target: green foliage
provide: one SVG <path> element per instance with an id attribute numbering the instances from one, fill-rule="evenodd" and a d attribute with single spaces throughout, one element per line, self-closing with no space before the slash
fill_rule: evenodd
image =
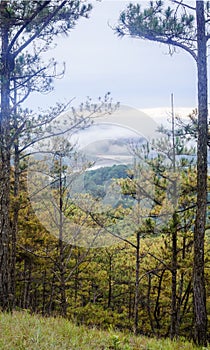
<path id="1" fill-rule="evenodd" d="M 180 17 L 177 10 L 169 6 L 165 8 L 164 2 L 160 1 L 150 2 L 150 7 L 142 9 L 140 4 L 129 4 L 126 11 L 123 11 L 120 16 L 119 25 L 116 30 L 119 35 L 124 35 L 128 31 L 131 36 L 137 36 L 150 39 L 150 40 L 163 37 L 169 42 L 175 38 L 179 37 L 185 40 L 192 37 L 192 29 L 194 25 L 195 19 L 192 14 L 187 14 L 184 10 Z"/>
<path id="2" fill-rule="evenodd" d="M 99 168 L 99 169 L 86 171 L 84 179 L 84 187 L 86 191 L 96 198 L 103 198 L 105 195 L 107 186 L 110 186 L 112 182 L 113 184 L 114 179 L 125 178 L 128 176 L 128 166 L 124 165 L 114 165 L 111 167 L 103 167 Z"/>
<path id="3" fill-rule="evenodd" d="M 65 287 L 67 307 L 67 317 L 80 324 L 84 324 L 93 327 L 133 330 L 134 316 L 135 286 L 135 260 L 136 228 L 141 231 L 139 290 L 139 331 L 143 334 L 149 336 L 155 335 L 159 337 L 168 336 L 170 323 L 171 301 L 171 256 L 172 252 L 171 233 L 174 227 L 174 221 L 169 217 L 167 221 L 157 221 L 166 214 L 171 200 L 166 198 L 170 191 L 170 183 L 176 179 L 170 171 L 171 163 L 166 161 L 172 154 L 166 150 L 171 148 L 170 137 L 164 142 L 163 138 L 158 145 L 162 150 L 157 157 L 145 157 L 147 151 L 143 152 L 144 161 L 152 170 L 153 176 L 147 177 L 149 173 L 148 168 L 142 169 L 140 178 L 137 165 L 135 170 L 116 166 L 99 170 L 100 176 L 97 171 L 92 171 L 93 176 L 97 174 L 96 178 L 105 181 L 111 176 L 127 176 L 117 180 L 128 197 L 139 198 L 145 198 L 149 194 L 150 186 L 146 186 L 150 179 L 155 185 L 155 190 L 152 194 L 153 204 L 150 215 L 140 222 L 139 212 L 135 212 L 133 203 L 129 209 L 122 206 L 114 207 L 107 213 L 98 212 L 96 218 L 109 227 L 116 223 L 122 237 L 126 233 L 123 221 L 128 214 L 133 218 L 127 228 L 126 236 L 132 244 L 121 242 L 109 247 L 91 250 L 75 247 L 64 242 L 63 267 L 65 265 Z M 47 232 L 40 224 L 34 214 L 27 198 L 25 177 L 21 181 L 20 201 L 21 205 L 17 241 L 17 283 L 16 306 L 46 315 L 59 315 L 61 310 L 60 262 L 58 258 L 58 240 Z M 179 188 L 177 204 L 177 217 L 178 221 L 177 240 L 177 297 L 179 317 L 179 335 L 192 337 L 193 306 L 192 289 L 192 251 L 193 247 L 192 232 L 194 221 L 195 184 L 196 172 L 190 159 L 178 158 L 176 164 L 179 171 Z M 99 227 L 96 222 L 74 203 L 67 201 L 66 214 L 71 221 L 81 226 L 85 235 L 91 227 Z M 129 349 L 130 344 L 124 344 L 121 338 L 114 335 L 110 341 L 110 348 Z M 66 170 L 56 157 L 54 170 L 55 177 Z M 176 144 L 177 153 L 188 155 L 187 149 L 178 138 Z M 90 194 L 80 198 L 89 203 L 92 199 Z M 210 281 L 209 268 L 206 268 L 206 282 Z M 207 307 L 210 307 L 209 295 L 207 295 Z M 206 252 L 206 263 L 208 267 L 209 259 Z M 152 235 L 156 230 L 158 224 L 158 234 Z M 87 183 L 90 175 L 87 171 Z"/>
<path id="4" fill-rule="evenodd" d="M 87 234 L 92 227 L 100 228 L 101 223 L 109 228 L 118 222 L 118 233 L 122 238 L 125 231 L 123 220 L 127 214 L 132 214 L 126 233 L 129 237 L 130 244 L 122 242 L 111 247 L 93 251 L 75 247 L 62 241 L 63 237 L 61 231 L 58 239 L 48 233 L 40 224 L 34 214 L 27 197 L 24 181 L 18 196 L 11 196 L 11 215 L 20 204 L 17 240 L 17 254 L 16 305 L 21 308 L 47 315 L 57 315 L 61 313 L 62 295 L 63 291 L 68 317 L 92 327 L 132 329 L 135 316 L 134 310 L 136 289 L 135 263 L 136 233 L 141 234 L 139 274 L 139 293 L 138 304 L 140 332 L 147 335 L 168 336 L 170 324 L 171 302 L 171 275 L 174 269 L 171 257 L 173 253 L 172 234 L 176 228 L 177 257 L 176 269 L 177 277 L 176 294 L 178 322 L 178 334 L 185 336 L 192 337 L 193 304 L 192 295 L 192 232 L 195 214 L 195 171 L 193 162 L 179 133 L 175 135 L 175 148 L 171 141 L 171 133 L 167 132 L 168 138 L 161 140 L 153 145 L 157 152 L 156 157 L 149 157 L 149 147 L 140 152 L 140 159 L 144 158 L 148 167 L 142 167 L 138 164 L 134 171 L 123 165 L 103 168 L 85 173 L 85 194 L 79 198 L 84 203 L 93 202 L 96 209 L 102 209 L 95 199 L 103 198 L 106 194 L 107 187 L 113 184 L 117 178 L 124 195 L 131 198 L 123 208 L 123 201 L 119 201 L 108 213 L 99 212 L 95 218 L 72 202 L 65 201 L 66 216 L 74 223 L 82 226 L 81 231 Z M 86 18 L 92 7 L 79 1 L 39 1 L 28 3 L 24 1 L 1 2 L 1 23 L 10 24 L 7 53 L 10 60 L 5 63 L 11 77 L 10 85 L 16 82 L 18 101 L 14 101 L 13 110 L 33 91 L 51 91 L 52 76 L 56 76 L 56 63 L 52 60 L 44 67 L 39 55 L 49 49 L 55 37 L 60 34 L 67 34 L 81 16 Z M 150 7 L 142 9 L 141 5 L 131 4 L 121 15 L 117 30 L 120 35 L 127 34 L 184 48 L 195 57 L 194 46 L 196 35 L 194 17 L 186 12 L 181 3 L 178 9 L 164 6 L 162 1 L 150 2 Z M 57 105 L 46 113 L 34 116 L 27 110 L 20 110 L 8 120 L 11 145 L 19 138 L 19 155 L 29 146 L 46 137 L 52 137 L 54 124 L 49 125 L 67 106 Z M 43 341 L 46 349 L 46 335 L 39 323 L 36 328 L 31 320 L 32 326 L 28 335 L 23 332 L 13 332 L 18 335 L 5 345 L 3 339 L 1 345 L 5 350 L 7 345 L 19 348 L 41 348 Z M 106 349 L 152 349 L 147 340 L 143 346 L 135 340 L 125 342 L 120 335 L 114 333 L 100 345 L 96 339 L 87 344 L 84 335 L 80 338 L 79 350 L 83 344 L 85 349 L 97 348 Z M 106 113 L 110 107 L 108 93 L 102 103 L 92 104 L 90 100 L 77 111 L 72 108 L 69 130 L 85 127 L 90 124 L 90 119 L 83 116 L 84 109 L 90 113 L 101 112 L 103 106 Z M 65 193 L 56 191 L 65 184 L 61 175 L 65 174 L 67 167 L 59 162 L 64 155 L 64 149 L 58 149 L 52 172 L 61 181 L 54 186 L 54 195 L 63 195 L 60 202 L 68 197 Z M 69 324 L 65 323 L 61 338 L 53 338 L 53 332 L 47 332 L 48 341 L 51 336 L 53 348 L 78 347 L 78 343 L 69 336 Z M 197 137 L 197 123 L 184 129 L 185 134 L 190 133 Z M 32 55 L 24 51 L 35 39 L 39 39 Z M 173 201 L 173 186 L 179 178 L 179 189 L 175 205 Z M 175 173 L 173 161 L 173 150 L 178 158 Z M 141 206 L 143 201 L 152 202 L 151 206 Z M 205 270 L 207 284 L 209 281 L 209 272 Z M 155 233 L 158 224 L 158 235 L 151 237 L 151 233 Z M 170 348 L 172 343 L 164 344 L 164 349 Z M 67 144 L 67 150 L 71 153 L 71 145 Z M 209 310 L 209 295 L 207 295 L 207 306 Z M 66 330 L 69 338 L 64 338 Z"/>

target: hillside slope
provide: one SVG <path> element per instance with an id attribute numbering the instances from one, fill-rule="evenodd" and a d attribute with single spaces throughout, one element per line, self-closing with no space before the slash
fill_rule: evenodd
<path id="1" fill-rule="evenodd" d="M 60 318 L 45 318 L 35 315 L 31 316 L 28 312 L 15 312 L 13 315 L 0 313 L 0 349 L 9 350 L 68 350 L 142 350 L 194 350 L 197 348 L 189 343 L 175 342 L 171 342 L 168 340 L 149 339 L 145 337 L 135 337 L 131 335 L 118 332 L 111 330 L 108 332 L 76 326 L 67 320 Z"/>

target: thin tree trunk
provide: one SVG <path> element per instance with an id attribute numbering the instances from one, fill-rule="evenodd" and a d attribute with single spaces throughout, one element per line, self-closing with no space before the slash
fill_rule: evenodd
<path id="1" fill-rule="evenodd" d="M 171 314 L 170 335 L 171 340 L 177 336 L 177 253 L 177 229 L 178 223 L 176 210 L 177 204 L 177 183 L 176 178 L 173 180 L 172 191 L 172 203 L 173 207 L 172 226 L 172 247 L 171 270 L 172 275 L 171 286 Z M 172 119 L 172 146 L 173 144 L 172 153 L 172 162 L 173 172 L 176 177 L 176 155 L 175 132 L 175 126 L 174 107 L 174 103 L 173 94 L 171 94 Z"/>
<path id="2" fill-rule="evenodd" d="M 134 334 L 137 334 L 138 332 L 139 320 L 139 314 L 138 310 L 139 304 L 139 283 L 140 265 L 140 234 L 138 231 L 136 234 L 136 268 L 135 287 L 135 293 L 134 312 Z"/>
<path id="3" fill-rule="evenodd" d="M 18 221 L 20 206 L 20 201 L 18 195 L 19 195 L 20 169 L 19 141 L 17 136 L 14 142 L 14 185 L 13 192 L 14 198 L 13 215 L 12 219 L 11 240 L 11 251 L 10 264 L 11 288 L 10 290 L 12 302 L 12 308 L 16 307 L 15 306 L 16 290 L 16 251 L 17 239 L 18 225 Z M 17 91 L 15 81 L 14 84 L 14 129 L 16 130 L 18 126 L 17 125 L 17 120 L 16 122 L 17 114 L 17 108 L 16 104 L 17 100 Z"/>
<path id="4" fill-rule="evenodd" d="M 7 3 L 6 1 L 1 3 L 0 11 L 2 15 L 1 32 L 1 40 L 2 44 L 1 55 L 1 67 L 0 72 L 1 78 L 1 103 L 0 126 L 0 178 L 1 182 L 0 191 L 0 307 L 4 310 L 11 310 L 10 293 L 9 248 L 10 221 L 9 218 L 10 194 L 10 122 L 9 124 L 10 116 L 10 105 L 9 101 L 10 83 L 10 71 L 8 49 L 8 44 L 9 40 L 8 35 L 7 21 L 3 18 L 6 10 Z"/>
<path id="5" fill-rule="evenodd" d="M 65 264 L 63 237 L 63 206 L 64 186 L 62 176 L 62 158 L 60 155 L 59 174 L 59 262 L 60 282 L 60 287 L 61 307 L 61 313 L 64 318 L 67 314 L 66 289 L 65 276 L 66 271 Z"/>
<path id="6" fill-rule="evenodd" d="M 204 273 L 204 242 L 206 218 L 207 194 L 207 126 L 208 108 L 207 85 L 207 60 L 205 28 L 204 3 L 203 1 L 196 1 L 197 29 L 197 35 L 198 53 L 197 57 L 198 79 L 198 132 L 197 155 L 197 205 L 194 235 L 194 261 L 193 282 L 194 304 L 194 320 L 195 318 L 194 330 L 195 342 L 199 345 L 207 346 L 207 322 L 206 299 L 206 295 Z"/>
<path id="7" fill-rule="evenodd" d="M 172 263 L 171 271 L 172 275 L 171 284 L 171 291 L 172 295 L 171 298 L 171 314 L 170 335 L 171 340 L 177 336 L 177 224 L 176 213 L 174 213 L 173 216 L 172 238 L 172 260 L 171 265 Z"/>

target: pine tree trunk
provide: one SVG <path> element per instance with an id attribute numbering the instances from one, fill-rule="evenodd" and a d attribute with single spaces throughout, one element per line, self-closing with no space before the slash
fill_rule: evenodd
<path id="1" fill-rule="evenodd" d="M 170 334 L 170 338 L 173 339 L 177 336 L 177 222 L 176 213 L 174 213 L 173 216 L 172 238 L 172 252 L 171 271 L 172 275 L 171 286 L 171 294 L 172 292 L 171 301 L 171 315 Z"/>
<path id="2" fill-rule="evenodd" d="M 1 40 L 2 44 L 1 53 L 1 66 L 0 70 L 1 78 L 1 103 L 0 126 L 0 178 L 1 182 L 0 191 L 0 307 L 4 310 L 10 310 L 11 306 L 10 299 L 10 278 L 9 255 L 9 246 L 10 224 L 9 216 L 10 196 L 10 122 L 10 107 L 9 103 L 10 81 L 10 70 L 8 50 L 8 31 L 6 19 L 3 19 L 1 25 Z M 1 4 L 0 12 L 1 10 L 1 17 L 3 18 L 6 5 L 6 1 Z"/>
<path id="3" fill-rule="evenodd" d="M 67 313 L 66 288 L 65 275 L 66 275 L 65 260 L 64 252 L 63 233 L 63 224 L 64 226 L 63 219 L 63 204 L 64 190 L 64 186 L 62 178 L 62 158 L 60 155 L 59 164 L 59 243 L 58 241 L 59 247 L 59 262 L 60 282 L 60 287 L 61 307 L 61 315 L 65 317 L 66 317 Z"/>
<path id="4" fill-rule="evenodd" d="M 19 156 L 18 147 L 16 144 L 15 146 L 14 175 L 14 187 L 13 191 L 14 199 L 13 214 L 11 219 L 12 223 L 12 226 L 10 230 L 10 246 L 11 244 L 10 253 L 10 263 L 9 261 L 10 267 L 10 289 L 12 308 L 16 307 L 15 306 L 16 300 L 16 248 L 17 242 L 18 222 L 20 205 L 19 200 L 18 193 L 19 195 L 19 171 L 20 173 L 19 164 Z"/>
<path id="5" fill-rule="evenodd" d="M 14 141 L 14 186 L 13 190 L 14 200 L 13 213 L 11 221 L 12 221 L 11 234 L 10 239 L 11 243 L 10 260 L 10 269 L 11 271 L 10 275 L 11 281 L 10 292 L 11 296 L 12 308 L 16 307 L 15 306 L 16 300 L 16 258 L 17 240 L 18 226 L 18 222 L 20 206 L 19 192 L 20 182 L 20 160 L 19 145 L 19 141 L 18 136 Z M 16 84 L 14 81 L 14 128 L 16 131 L 18 127 L 17 122 L 17 93 Z"/>
<path id="6" fill-rule="evenodd" d="M 195 320 L 194 329 L 195 342 L 199 345 L 207 346 L 207 322 L 206 299 L 204 272 L 204 242 L 206 218 L 207 194 L 207 119 L 208 115 L 207 88 L 207 70 L 205 26 L 204 7 L 204 1 L 196 1 L 197 29 L 197 35 L 198 53 L 197 57 L 198 79 L 198 132 L 197 155 L 197 207 L 194 234 L 194 262 L 193 281 L 194 303 L 194 316 Z"/>
<path id="7" fill-rule="evenodd" d="M 136 234 L 136 267 L 135 286 L 135 293 L 134 312 L 134 334 L 136 334 L 138 333 L 139 321 L 139 314 L 138 310 L 139 304 L 139 283 L 140 265 L 140 234 L 138 231 Z"/>
<path id="8" fill-rule="evenodd" d="M 176 210 L 177 204 L 177 182 L 175 178 L 173 181 L 172 190 L 173 214 L 173 218 L 172 216 L 173 221 L 171 233 L 172 237 L 172 246 L 171 269 L 172 276 L 171 287 L 171 317 L 170 334 L 170 338 L 173 339 L 177 336 L 177 253 L 178 255 L 177 248 L 177 231 L 178 223 Z M 176 175 L 176 157 L 175 134 L 175 128 L 174 107 L 173 94 L 171 95 L 172 113 L 172 141 L 173 147 L 172 161 L 173 171 Z"/>

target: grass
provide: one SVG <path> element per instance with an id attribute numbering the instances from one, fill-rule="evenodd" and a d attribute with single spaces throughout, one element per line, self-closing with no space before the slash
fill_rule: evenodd
<path id="1" fill-rule="evenodd" d="M 64 350 L 150 350 L 193 350 L 198 349 L 191 343 L 178 341 L 172 342 L 167 339 L 158 340 L 154 338 L 136 337 L 111 330 L 109 332 L 96 329 L 91 329 L 81 326 L 77 326 L 65 319 L 59 318 L 45 318 L 35 315 L 31 315 L 26 312 L 15 312 L 13 315 L 0 313 L 0 349 L 9 350 Z"/>

